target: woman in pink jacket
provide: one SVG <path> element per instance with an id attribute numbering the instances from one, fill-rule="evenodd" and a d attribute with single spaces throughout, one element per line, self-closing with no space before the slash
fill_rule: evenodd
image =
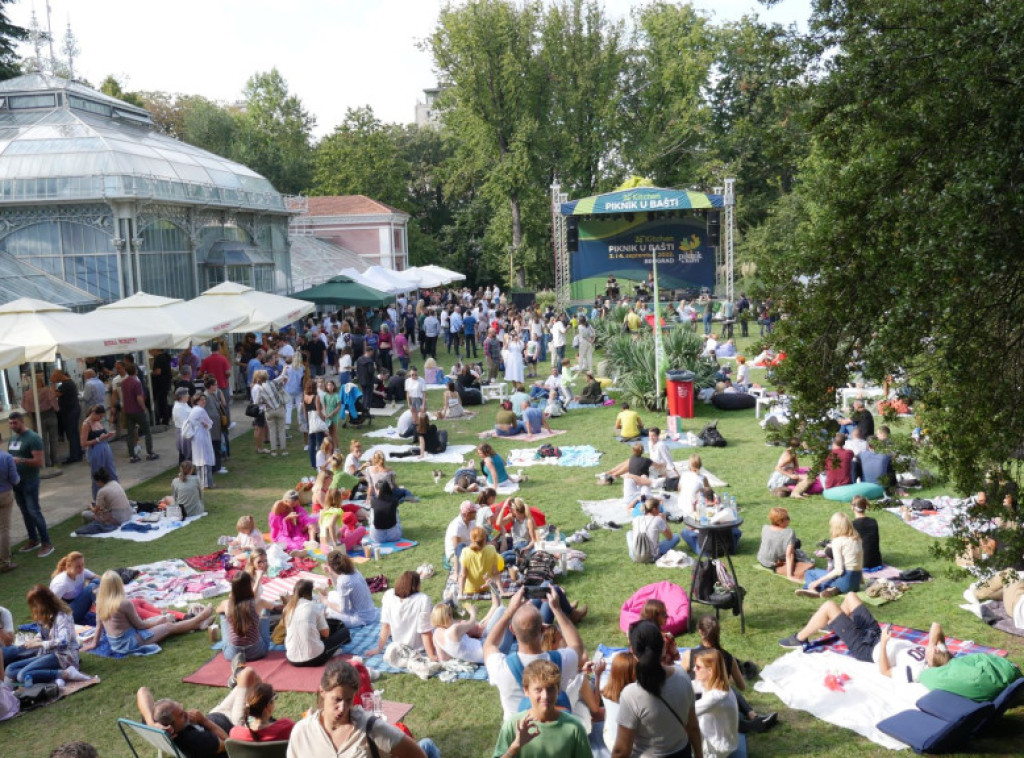
<path id="1" fill-rule="evenodd" d="M 296 490 L 288 490 L 282 499 L 276 502 L 272 508 L 268 519 L 271 533 L 271 539 L 290 552 L 303 551 L 306 541 L 317 542 L 317 519 L 309 515 L 299 502 L 299 497 Z"/>

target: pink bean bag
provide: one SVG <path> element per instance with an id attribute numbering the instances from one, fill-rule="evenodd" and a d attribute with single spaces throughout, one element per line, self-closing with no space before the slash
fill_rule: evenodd
<path id="1" fill-rule="evenodd" d="M 623 603 L 620 615 L 620 627 L 626 635 L 631 624 L 639 619 L 646 600 L 657 599 L 664 603 L 668 612 L 668 622 L 663 630 L 677 636 L 687 632 L 689 617 L 689 600 L 687 591 L 670 581 L 661 581 L 641 588 Z"/>

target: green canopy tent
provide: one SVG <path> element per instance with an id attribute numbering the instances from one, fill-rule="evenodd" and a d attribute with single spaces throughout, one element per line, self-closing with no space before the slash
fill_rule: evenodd
<path id="1" fill-rule="evenodd" d="M 394 296 L 380 291 L 354 281 L 350 276 L 338 275 L 319 285 L 290 295 L 290 297 L 320 304 L 333 305 L 368 306 L 379 306 L 394 301 Z"/>

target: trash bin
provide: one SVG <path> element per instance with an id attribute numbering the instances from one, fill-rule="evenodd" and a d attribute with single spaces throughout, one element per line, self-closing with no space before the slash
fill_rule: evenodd
<path id="1" fill-rule="evenodd" d="M 668 415 L 684 418 L 694 418 L 694 396 L 693 385 L 695 374 L 687 370 L 672 370 L 666 373 L 666 387 L 668 402 Z"/>

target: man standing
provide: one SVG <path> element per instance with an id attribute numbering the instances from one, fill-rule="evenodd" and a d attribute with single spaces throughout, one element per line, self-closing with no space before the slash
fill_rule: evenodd
<path id="1" fill-rule="evenodd" d="M 449 319 L 449 326 L 451 346 L 454 350 L 456 358 L 460 360 L 460 344 L 464 325 L 464 321 L 461 314 L 461 306 L 456 306 Z"/>
<path id="2" fill-rule="evenodd" d="M 431 357 L 436 360 L 437 339 L 440 333 L 441 326 L 440 322 L 435 314 L 434 309 L 430 309 L 423 321 L 422 327 L 424 336 L 424 344 L 422 347 L 422 351 L 425 357 Z"/>
<path id="3" fill-rule="evenodd" d="M 467 360 L 470 356 L 472 350 L 472 358 L 477 358 L 476 333 L 477 320 L 472 311 L 468 309 L 462 319 L 465 345 L 465 349 Z"/>
<path id="4" fill-rule="evenodd" d="M 310 369 L 310 377 L 316 377 L 324 375 L 327 348 L 327 344 L 318 329 L 314 329 L 311 338 L 306 346 Z"/>
<path id="5" fill-rule="evenodd" d="M 28 541 L 18 552 L 30 552 L 38 549 L 37 557 L 45 558 L 54 552 L 39 502 L 39 489 L 40 471 L 44 466 L 43 442 L 40 436 L 26 427 L 23 413 L 14 410 L 8 417 L 11 436 L 8 447 L 9 455 L 14 458 L 17 474 L 20 480 L 13 488 L 15 499 L 21 511 L 28 535 Z"/>
<path id="6" fill-rule="evenodd" d="M 95 405 L 105 405 L 106 388 L 104 384 L 97 376 L 95 370 L 87 368 L 84 374 L 83 404 L 87 414 Z"/>
<path id="7" fill-rule="evenodd" d="M 494 329 L 489 329 L 483 345 L 485 358 L 487 363 L 488 383 L 493 383 L 498 375 L 500 369 L 501 353 L 501 345 L 497 337 Z"/>
<path id="8" fill-rule="evenodd" d="M 152 436 L 147 412 L 142 384 L 137 377 L 137 367 L 133 364 L 126 366 L 127 375 L 121 383 L 121 392 L 127 432 L 127 443 L 130 463 L 137 463 L 140 459 L 135 453 L 135 440 L 137 426 L 145 440 L 147 455 L 146 460 L 156 460 L 159 456 L 154 452 Z"/>
<path id="9" fill-rule="evenodd" d="M 552 364 L 560 367 L 564 358 L 566 342 L 566 327 L 564 323 L 564 317 L 560 316 L 553 320 L 550 327 L 553 351 Z"/>
<path id="10" fill-rule="evenodd" d="M 363 400 L 365 409 L 369 413 L 372 406 L 373 392 L 376 379 L 377 368 L 373 348 L 368 345 L 364 348 L 364 354 L 359 357 L 356 363 L 356 380 L 363 394 Z"/>
<path id="11" fill-rule="evenodd" d="M 10 534 L 11 516 L 14 504 L 14 489 L 21 481 L 13 456 L 0 449 L 0 574 L 10 571 L 18 567 L 13 561 L 10 546 Z"/>
<path id="12" fill-rule="evenodd" d="M 169 395 L 172 384 L 172 368 L 169 354 L 163 349 L 156 349 L 151 351 L 152 359 L 152 366 L 151 373 L 154 398 L 156 424 L 166 425 L 170 422 L 171 414 L 171 409 L 169 401 Z M 200 370 L 211 359 L 207 358 L 200 366 Z M 225 373 L 231 369 L 229 363 L 225 369 Z M 223 361 L 227 363 L 226 359 L 220 356 Z M 211 356 L 220 354 L 215 352 Z"/>
<path id="13" fill-rule="evenodd" d="M 589 323 L 585 316 L 581 316 L 579 320 L 579 325 L 577 329 L 577 335 L 579 343 L 578 350 L 578 368 L 582 371 L 593 371 L 593 364 L 594 348 L 596 340 L 596 333 L 593 327 Z"/>

